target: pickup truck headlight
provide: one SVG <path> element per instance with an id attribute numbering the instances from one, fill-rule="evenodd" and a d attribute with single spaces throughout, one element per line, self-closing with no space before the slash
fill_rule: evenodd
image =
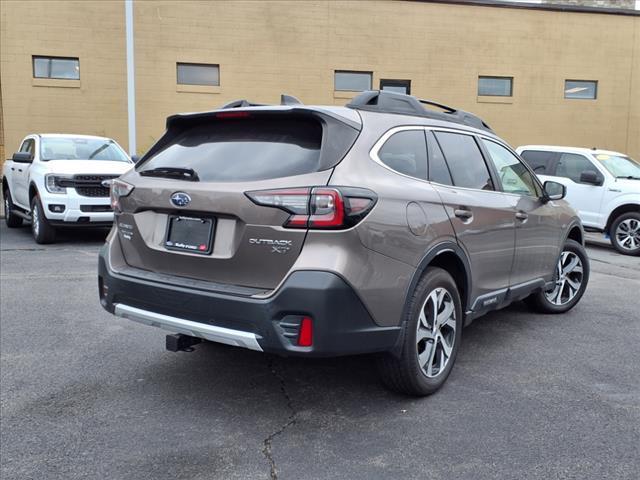
<path id="1" fill-rule="evenodd" d="M 58 194 L 63 194 L 67 193 L 67 189 L 65 183 L 69 183 L 72 178 L 71 176 L 68 176 L 56 174 L 46 174 L 45 177 L 45 186 L 47 191 L 51 193 Z"/>
<path id="2" fill-rule="evenodd" d="M 127 183 L 119 179 L 115 179 L 111 181 L 110 188 L 110 194 L 111 206 L 115 212 L 120 211 L 120 206 L 119 201 L 121 197 L 125 197 L 130 194 L 134 190 L 134 186 Z"/>

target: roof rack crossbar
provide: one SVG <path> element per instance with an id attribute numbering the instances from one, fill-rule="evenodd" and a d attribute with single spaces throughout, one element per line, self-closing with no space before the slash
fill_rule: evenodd
<path id="1" fill-rule="evenodd" d="M 453 108 L 449 106 L 429 100 L 419 99 L 413 96 L 393 92 L 374 90 L 369 91 L 365 91 L 352 99 L 346 106 L 350 108 L 370 111 L 418 116 L 459 123 L 476 128 L 493 132 L 493 130 L 479 117 L 471 113 Z M 424 107 L 423 104 L 441 108 L 445 112 L 440 112 L 430 109 Z"/>

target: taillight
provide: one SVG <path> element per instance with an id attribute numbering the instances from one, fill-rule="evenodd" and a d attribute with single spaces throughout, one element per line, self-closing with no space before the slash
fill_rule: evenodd
<path id="1" fill-rule="evenodd" d="M 110 188 L 110 196 L 111 206 L 114 211 L 118 212 L 121 210 L 119 201 L 121 197 L 125 197 L 130 194 L 134 190 L 134 186 L 127 183 L 121 180 L 115 179 L 111 181 Z"/>
<path id="2" fill-rule="evenodd" d="M 281 189 L 247 192 L 246 195 L 255 203 L 259 205 L 281 209 L 291 214 L 283 226 L 287 228 L 340 229 L 352 227 L 365 217 L 375 204 L 377 197 L 374 192 L 366 189 L 350 187 L 302 187 L 304 188 Z"/>

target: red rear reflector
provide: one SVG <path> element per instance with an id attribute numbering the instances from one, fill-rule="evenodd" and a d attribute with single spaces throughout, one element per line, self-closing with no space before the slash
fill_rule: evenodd
<path id="1" fill-rule="evenodd" d="M 312 346 L 313 336 L 313 326 L 311 317 L 303 317 L 300 326 L 297 344 L 298 346 L 307 347 Z"/>
<path id="2" fill-rule="evenodd" d="M 248 117 L 251 115 L 249 112 L 243 111 L 231 111 L 229 112 L 220 112 L 215 114 L 216 118 L 243 118 Z"/>

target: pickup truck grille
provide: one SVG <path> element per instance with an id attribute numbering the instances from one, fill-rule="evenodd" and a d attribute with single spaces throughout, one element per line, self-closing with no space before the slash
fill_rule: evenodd
<path id="1" fill-rule="evenodd" d="M 75 188 L 77 193 L 82 196 L 89 197 L 109 197 L 109 188 L 102 186 L 102 181 L 117 178 L 117 175 L 75 175 L 73 178 L 72 185 L 68 186 Z"/>

